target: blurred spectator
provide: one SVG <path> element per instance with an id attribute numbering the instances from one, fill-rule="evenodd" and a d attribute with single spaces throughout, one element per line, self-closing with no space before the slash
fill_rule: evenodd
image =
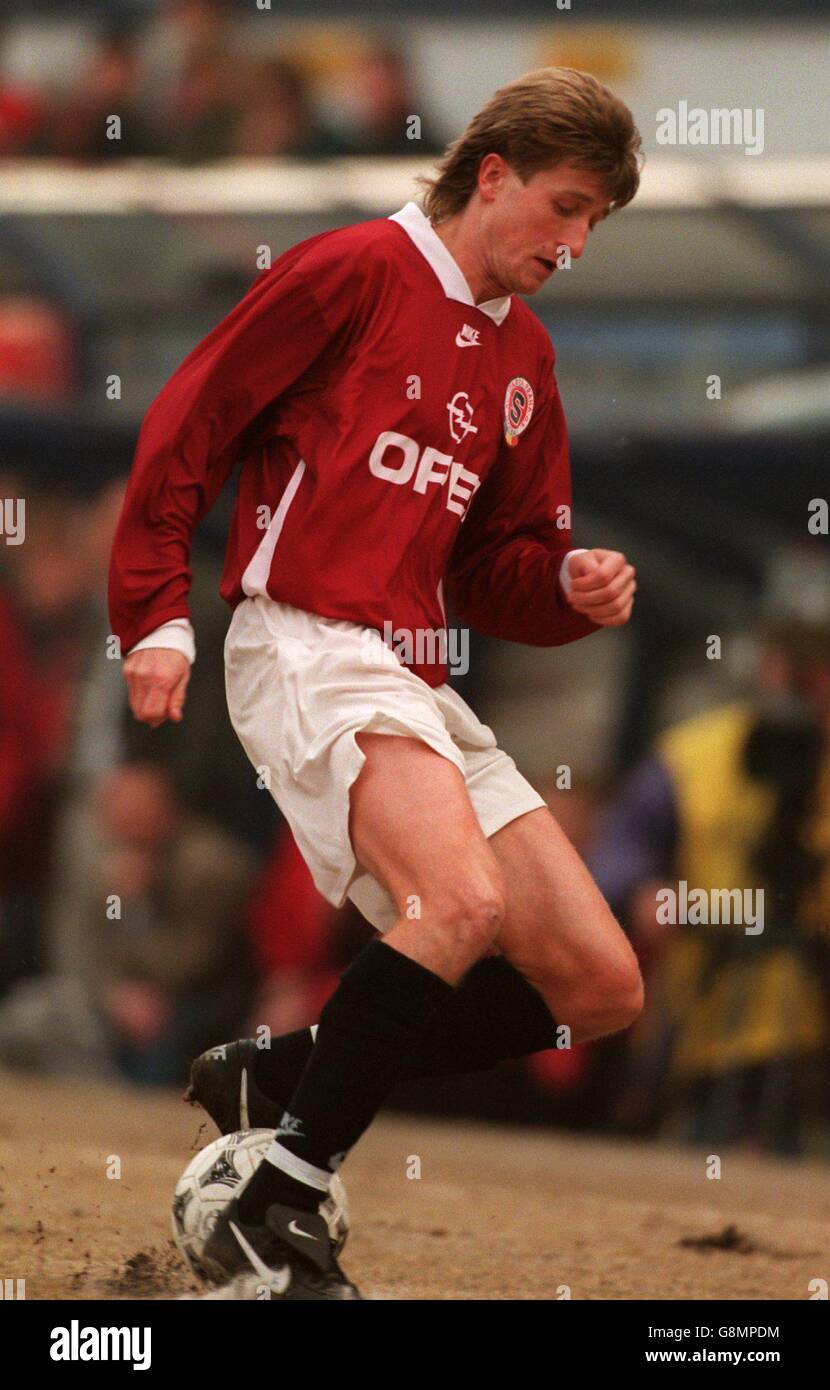
<path id="1" fill-rule="evenodd" d="M 174 1083 L 186 1078 L 191 1059 L 218 1038 L 236 1034 L 247 1010 L 250 986 L 250 968 L 240 923 L 253 878 L 253 862 L 245 848 L 225 833 L 181 809 L 168 776 L 156 765 L 126 764 L 104 778 L 97 801 L 105 851 L 87 901 L 87 921 L 98 942 L 96 979 L 102 1011 L 112 1032 L 118 1058 L 127 1077 L 148 1084 Z"/>
<path id="2" fill-rule="evenodd" d="M 228 43 L 229 27 L 236 13 L 237 17 L 240 9 L 234 0 L 161 0 L 159 6 L 161 23 L 167 23 L 169 35 L 178 35 L 185 46 L 211 47 L 217 49 Z"/>
<path id="3" fill-rule="evenodd" d="M 676 1119 L 681 1108 L 692 1116 L 685 1137 L 710 1146 L 745 1141 L 785 1154 L 801 1152 L 809 1119 L 826 1123 L 826 1072 L 830 1017 L 830 568 L 822 555 L 789 555 L 773 567 L 765 605 L 765 646 L 751 699 L 694 717 L 659 738 L 653 756 L 633 772 L 610 809 L 589 861 L 601 887 L 628 927 L 647 977 L 646 1007 L 627 1039 L 626 1081 L 615 1115 L 622 1128 L 649 1130 Z M 763 889 L 763 930 L 749 935 L 741 922 L 722 923 L 662 925 L 655 894 L 681 881 L 711 902 L 719 891 Z"/>
<path id="4" fill-rule="evenodd" d="M 256 776 L 228 718 L 224 676 L 224 644 L 231 612 L 218 593 L 222 563 L 197 539 L 191 558 L 192 579 L 189 600 L 196 636 L 197 658 L 191 669 L 185 717 L 182 726 L 168 723 L 155 730 L 135 720 L 128 709 L 123 678 L 117 673 L 122 692 L 120 742 L 126 758 L 153 762 L 165 768 L 172 778 L 178 799 L 186 808 L 238 836 L 255 852 L 264 857 L 270 850 L 276 825 L 283 821 L 268 791 L 258 786 Z"/>
<path id="5" fill-rule="evenodd" d="M 26 155 L 34 149 L 41 133 L 45 117 L 44 102 L 40 94 L 6 78 L 0 69 L 0 159 Z"/>
<path id="6" fill-rule="evenodd" d="M 404 57 L 399 51 L 384 44 L 378 44 L 368 50 L 351 75 L 351 111 L 352 127 L 349 133 L 349 143 L 354 154 L 393 156 L 410 154 L 440 153 L 444 146 L 423 116 L 423 105 L 415 96 L 413 85 Z M 417 118 L 417 126 L 411 121 L 413 117 Z"/>
<path id="7" fill-rule="evenodd" d="M 104 830 L 94 789 L 126 759 L 143 763 L 154 758 L 182 816 L 199 823 L 224 821 L 231 844 L 241 834 L 249 847 L 242 853 L 253 864 L 258 846 L 270 844 L 276 817 L 271 797 L 257 788 L 247 760 L 226 718 L 221 652 L 229 615 L 218 595 L 217 565 L 194 550 L 192 603 L 199 644 L 184 729 L 149 730 L 128 716 L 121 666 L 107 646 L 106 573 L 124 486 L 119 479 L 84 502 L 59 493 L 48 498 L 6 475 L 2 487 L 7 497 L 26 495 L 26 544 L 5 547 L 0 599 L 0 631 L 6 656 L 0 676 L 0 996 L 0 1053 L 6 1061 L 30 1067 L 105 1076 L 112 1072 L 113 1034 L 103 1024 L 99 995 L 98 918 L 89 911 L 90 883 L 98 877 L 104 852 Z M 140 989 L 123 991 L 133 1002 L 150 996 Z M 61 1049 L 50 1046 L 56 1027 L 61 1031 Z M 249 1001 L 243 989 L 239 997 L 240 1019 Z M 216 1025 L 237 1016 L 225 1009 Z M 209 1026 L 215 1016 L 205 1007 Z"/>
<path id="8" fill-rule="evenodd" d="M 139 102 L 139 70 L 137 58 L 132 42 L 125 34 L 117 31 L 100 40 L 88 66 L 79 76 L 77 83 L 67 96 L 55 99 L 44 132 L 45 152 L 52 156 L 81 160 L 95 160 L 129 158 L 154 154 L 153 142 Z M 112 123 L 114 116 L 121 122 L 116 133 Z"/>
<path id="9" fill-rule="evenodd" d="M 75 382 L 72 360 L 72 338 L 66 318 L 60 310 L 49 302 L 32 297 L 0 297 L 0 395 L 4 398 L 21 398 L 57 400 L 70 395 Z"/>
<path id="10" fill-rule="evenodd" d="M 264 1024 L 277 1036 L 316 1023 L 320 1010 L 337 984 L 338 975 L 375 933 L 350 902 L 337 911 L 320 894 L 286 824 L 281 826 L 271 852 L 258 877 L 247 917 L 260 986 L 249 1025 L 249 1032 Z"/>
<path id="11" fill-rule="evenodd" d="M 540 791 L 549 809 L 560 827 L 580 855 L 584 856 L 596 833 L 597 822 L 603 803 L 603 790 L 599 783 L 583 780 L 580 784 L 564 788 L 552 783 L 543 786 Z"/>
<path id="12" fill-rule="evenodd" d="M 12 80 L 3 70 L 4 55 L 4 20 L 0 18 L 0 159 L 22 156 L 29 153 L 40 131 L 44 117 L 44 107 L 41 94 L 21 82 Z"/>
<path id="13" fill-rule="evenodd" d="M 231 0 L 162 0 L 155 14 L 113 23 L 97 42 L 89 62 L 68 90 L 37 90 L 0 79 L 0 157 L 33 154 L 90 162 L 147 156 L 194 164 L 235 156 L 246 158 L 293 157 L 311 159 L 347 154 L 392 156 L 441 152 L 445 145 L 425 120 L 404 55 L 386 42 L 370 42 L 331 95 L 327 119 L 316 109 L 304 66 L 285 57 L 248 58 L 241 12 Z M 350 58 L 340 53 L 336 64 L 323 64 L 322 72 L 343 71 Z M 113 117 L 120 119 L 120 132 L 115 136 L 110 124 Z M 271 31 L 259 30 L 262 41 L 272 43 Z"/>
<path id="14" fill-rule="evenodd" d="M 0 997 L 34 960 L 38 928 L 37 913 L 39 902 L 31 866 L 26 867 L 26 843 L 31 828 L 32 808 L 40 808 L 49 771 L 47 752 L 38 736 L 39 710 L 37 673 L 25 627 L 12 594 L 3 586 L 0 590 L 0 640 L 4 655 L 0 670 Z"/>
<path id="15" fill-rule="evenodd" d="M 209 48 L 192 52 L 187 59 L 179 80 L 172 94 L 170 107 L 166 114 L 165 127 L 162 142 L 164 155 L 183 163 L 191 164 L 223 158 L 230 155 L 237 108 L 234 93 L 235 73 L 226 53 Z"/>
<path id="16" fill-rule="evenodd" d="M 24 506 L 25 543 L 3 547 L 0 577 L 0 623 L 4 656 L 0 685 L 3 755 L 0 765 L 0 802 L 2 806 L 0 849 L 0 888 L 2 920 L 0 935 L 0 992 L 16 975 L 39 968 L 44 897 L 47 889 L 55 809 L 70 733 L 71 707 L 85 644 L 90 637 L 87 579 L 82 548 L 78 542 L 81 508 L 67 496 L 48 497 L 22 485 L 14 490 Z"/>
<path id="17" fill-rule="evenodd" d="M 308 159 L 333 156 L 344 153 L 347 148 L 342 140 L 323 126 L 317 118 L 312 105 L 308 83 L 301 69 L 293 63 L 280 59 L 273 59 L 259 65 L 254 71 L 234 130 L 232 152 L 235 156 L 257 158 L 292 156 Z"/>
<path id="18" fill-rule="evenodd" d="M 137 45 L 143 72 L 142 89 L 149 106 L 156 110 L 164 108 L 188 58 L 195 52 L 229 52 L 233 45 L 234 5 L 227 0 L 159 0 L 154 14 L 149 16 L 137 35 Z"/>

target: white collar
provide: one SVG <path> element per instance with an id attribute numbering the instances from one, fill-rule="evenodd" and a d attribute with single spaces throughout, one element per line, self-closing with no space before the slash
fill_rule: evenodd
<path id="1" fill-rule="evenodd" d="M 441 284 L 446 297 L 477 308 L 497 324 L 501 324 L 510 310 L 511 296 L 505 296 L 476 304 L 466 279 L 457 263 L 417 203 L 411 201 L 389 218 L 402 226 L 431 267 Z"/>

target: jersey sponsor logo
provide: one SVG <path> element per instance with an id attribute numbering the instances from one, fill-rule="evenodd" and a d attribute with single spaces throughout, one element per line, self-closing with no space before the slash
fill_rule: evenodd
<path id="1" fill-rule="evenodd" d="M 422 449 L 416 440 L 394 431 L 384 431 L 378 436 L 369 458 L 369 469 L 374 476 L 396 485 L 411 485 L 414 492 L 425 494 L 430 486 L 447 487 L 446 508 L 463 518 L 470 503 L 480 484 L 480 478 L 452 457 L 430 446 Z"/>
<path id="2" fill-rule="evenodd" d="M 457 442 L 463 442 L 469 433 L 478 433 L 478 427 L 472 423 L 473 413 L 473 408 L 467 392 L 458 391 L 447 404 L 450 432 L 453 439 Z"/>
<path id="3" fill-rule="evenodd" d="M 511 447 L 515 447 L 519 436 L 527 427 L 530 421 L 534 404 L 534 393 L 530 384 L 524 377 L 515 377 L 509 383 L 506 390 L 504 404 L 504 433 L 507 444 Z"/>
<path id="4" fill-rule="evenodd" d="M 465 323 L 456 335 L 455 342 L 458 347 L 469 347 L 481 345 L 480 336 L 480 330 L 476 329 L 470 325 Z"/>

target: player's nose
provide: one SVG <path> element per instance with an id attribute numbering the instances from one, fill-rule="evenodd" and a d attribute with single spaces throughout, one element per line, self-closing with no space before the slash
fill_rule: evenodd
<path id="1" fill-rule="evenodd" d="M 573 232 L 569 235 L 568 242 L 570 249 L 571 259 L 576 260 L 580 258 L 583 253 L 587 242 L 589 229 L 586 224 L 584 228 Z"/>
<path id="2" fill-rule="evenodd" d="M 590 230 L 590 226 L 587 216 L 584 220 L 569 228 L 564 244 L 569 247 L 571 259 L 576 260 L 580 258 L 586 246 Z"/>

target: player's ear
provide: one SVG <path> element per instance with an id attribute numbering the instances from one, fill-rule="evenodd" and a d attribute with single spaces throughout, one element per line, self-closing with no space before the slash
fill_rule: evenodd
<path id="1" fill-rule="evenodd" d="M 494 201 L 505 184 L 510 171 L 509 166 L 502 156 L 492 151 L 484 157 L 479 168 L 478 183 L 478 191 L 483 201 L 490 203 Z"/>

